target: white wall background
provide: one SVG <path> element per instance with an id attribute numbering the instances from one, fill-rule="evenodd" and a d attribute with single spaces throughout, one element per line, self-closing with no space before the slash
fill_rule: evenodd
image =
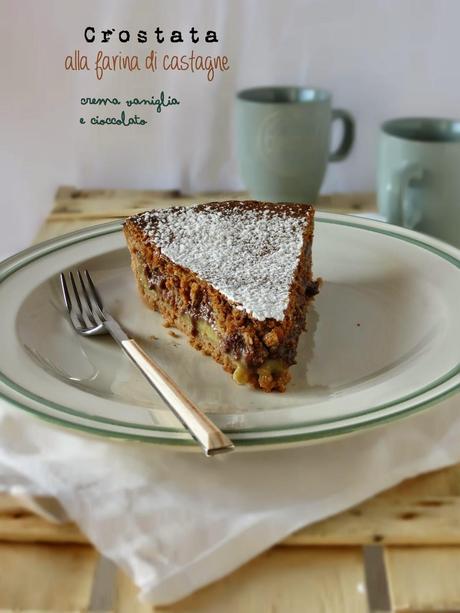
<path id="1" fill-rule="evenodd" d="M 344 162 L 330 165 L 322 191 L 366 190 L 373 188 L 379 123 L 387 117 L 412 114 L 460 116 L 460 71 L 459 0 L 124 0 L 82 0 L 75 2 L 56 0 L 0 0 L 0 210 L 0 258 L 26 245 L 50 207 L 56 186 L 64 184 L 86 187 L 180 188 L 187 191 L 241 188 L 234 146 L 233 99 L 237 89 L 260 84 L 306 84 L 331 89 L 335 105 L 349 109 L 357 118 L 357 138 L 352 155 Z M 152 30 L 157 26 L 168 29 L 217 29 L 220 44 L 197 45 L 197 52 L 228 54 L 232 68 L 209 84 L 203 75 L 184 73 L 119 73 L 97 81 L 92 73 L 65 72 L 63 59 L 76 48 L 87 49 L 92 57 L 99 45 L 86 45 L 82 31 L 87 26 Z M 181 105 L 152 117 L 148 126 L 128 128 L 79 126 L 80 96 L 150 96 L 162 90 L 181 99 Z M 143 45 L 113 43 L 105 46 L 106 51 L 144 54 L 148 48 L 160 48 L 153 42 Z M 190 50 L 192 44 L 174 45 L 174 52 Z M 167 52 L 173 47 L 164 43 L 159 50 Z"/>

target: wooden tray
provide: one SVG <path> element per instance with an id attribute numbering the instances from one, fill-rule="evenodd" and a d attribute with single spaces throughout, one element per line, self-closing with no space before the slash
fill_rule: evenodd
<path id="1" fill-rule="evenodd" d="M 138 601 L 136 589 L 128 578 L 97 553 L 73 524 L 54 524 L 36 515 L 27 504 L 7 496 L 0 496 L 0 611 L 109 611 L 124 612 L 169 611 L 177 613 L 257 613 L 261 612 L 294 613 L 359 613 L 367 611 L 444 612 L 460 611 L 460 464 L 453 467 L 407 481 L 352 509 L 302 530 L 225 578 L 199 591 L 173 606 L 153 608 Z M 173 192 L 117 190 L 81 190 L 65 187 L 58 190 L 53 210 L 38 234 L 37 241 L 94 224 L 120 218 L 139 210 L 176 203 L 187 204 L 245 196 L 241 194 L 201 194 L 189 197 Z M 330 211 L 352 212 L 376 209 L 373 194 L 348 194 L 322 197 L 317 208 Z"/>

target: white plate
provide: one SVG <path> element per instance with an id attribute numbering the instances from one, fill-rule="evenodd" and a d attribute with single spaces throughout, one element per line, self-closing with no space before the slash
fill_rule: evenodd
<path id="1" fill-rule="evenodd" d="M 129 265 L 129 258 L 119 222 L 97 226 L 38 245 L 4 262 L 0 267 L 0 337 L 3 341 L 0 359 L 0 393 L 17 406 L 56 423 L 105 436 L 190 447 L 195 445 L 178 421 L 109 338 L 84 339 L 74 334 L 65 318 L 56 277 L 60 270 L 78 266 L 90 269 L 109 309 L 201 408 L 208 412 L 239 446 L 285 445 L 341 435 L 413 413 L 452 393 L 459 387 L 460 303 L 459 250 L 416 233 L 369 220 L 318 213 L 314 245 L 314 272 L 325 280 L 308 317 L 309 331 L 300 338 L 297 366 L 292 368 L 293 380 L 284 394 L 268 394 L 235 384 L 219 365 L 191 348 L 184 337 L 176 338 L 162 325 L 160 316 L 148 310 L 140 301 Z"/>

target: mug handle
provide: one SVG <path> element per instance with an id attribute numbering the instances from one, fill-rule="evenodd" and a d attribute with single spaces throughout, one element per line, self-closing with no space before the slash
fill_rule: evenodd
<path id="1" fill-rule="evenodd" d="M 332 109 L 332 121 L 338 119 L 343 122 L 343 132 L 342 141 L 335 151 L 329 154 L 329 161 L 335 162 L 343 160 L 347 156 L 351 149 L 354 141 L 355 131 L 355 125 L 354 120 L 351 114 L 345 110 L 341 109 Z"/>
<path id="2" fill-rule="evenodd" d="M 417 187 L 421 187 L 426 173 L 422 167 L 416 163 L 412 163 L 397 171 L 393 176 L 390 188 L 390 207 L 389 205 L 390 216 L 388 222 L 403 226 L 409 229 L 413 229 L 420 223 L 422 216 L 422 211 L 419 204 L 414 204 L 413 189 Z"/>

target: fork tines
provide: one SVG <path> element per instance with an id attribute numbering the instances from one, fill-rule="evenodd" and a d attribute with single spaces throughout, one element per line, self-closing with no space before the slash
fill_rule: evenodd
<path id="1" fill-rule="evenodd" d="M 78 282 L 75 278 L 75 274 L 70 270 L 67 274 L 70 284 L 66 278 L 66 273 L 59 273 L 60 281 L 64 302 L 72 322 L 75 326 L 86 327 L 99 326 L 104 322 L 103 303 L 91 277 L 88 270 L 84 269 L 83 274 L 79 269 L 77 272 Z"/>

